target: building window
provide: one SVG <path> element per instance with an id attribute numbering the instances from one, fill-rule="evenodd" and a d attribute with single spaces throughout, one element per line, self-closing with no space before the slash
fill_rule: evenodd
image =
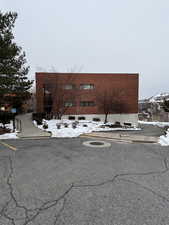
<path id="1" fill-rule="evenodd" d="M 65 86 L 64 84 L 64 89 L 69 90 L 75 89 L 75 85 L 73 84 L 66 84 Z"/>
<path id="2" fill-rule="evenodd" d="M 68 119 L 71 120 L 75 120 L 75 116 L 69 116 Z"/>
<path id="3" fill-rule="evenodd" d="M 80 104 L 80 106 L 85 107 L 91 106 L 95 106 L 95 103 L 92 101 L 81 101 Z"/>
<path id="4" fill-rule="evenodd" d="M 65 102 L 64 106 L 67 107 L 72 107 L 76 105 L 75 102 L 68 101 L 66 102 Z"/>
<path id="5" fill-rule="evenodd" d="M 85 90 L 94 89 L 94 84 L 80 84 L 80 89 Z"/>
<path id="6" fill-rule="evenodd" d="M 78 117 L 78 120 L 85 120 L 86 118 L 82 116 L 83 117 Z"/>
<path id="7" fill-rule="evenodd" d="M 102 121 L 101 120 L 100 118 L 93 118 L 93 121 L 98 122 Z"/>

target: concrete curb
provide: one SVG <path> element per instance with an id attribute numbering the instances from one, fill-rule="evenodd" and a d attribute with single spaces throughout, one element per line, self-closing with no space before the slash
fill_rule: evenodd
<path id="1" fill-rule="evenodd" d="M 127 141 L 125 142 L 129 141 L 131 143 L 155 143 L 157 144 L 159 140 L 159 138 L 155 137 L 146 136 L 132 135 L 123 135 L 108 133 L 99 132 L 101 133 L 92 132 L 94 133 L 84 134 L 80 137 L 88 137 L 99 138 L 103 138 L 110 139 L 118 141 Z"/>
<path id="2" fill-rule="evenodd" d="M 29 135 L 24 134 L 21 134 L 21 133 L 16 136 L 20 139 L 42 139 L 51 138 L 52 136 L 52 134 L 47 132 L 45 132 L 40 135 L 33 135 L 27 134 Z"/>
<path id="3" fill-rule="evenodd" d="M 24 140 L 24 139 L 29 140 L 27 139 L 34 140 L 40 140 L 41 138 L 41 140 L 45 139 L 49 139 L 52 137 L 48 136 L 33 136 L 31 137 L 25 136 L 21 137 L 19 137 L 19 139 Z"/>

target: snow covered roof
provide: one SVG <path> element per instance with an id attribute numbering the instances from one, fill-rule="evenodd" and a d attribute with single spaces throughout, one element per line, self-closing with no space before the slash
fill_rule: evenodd
<path id="1" fill-rule="evenodd" d="M 167 100 L 169 100 L 169 91 L 168 93 L 166 92 L 164 93 L 160 93 L 153 96 L 147 99 L 144 99 L 140 101 L 143 102 L 147 102 L 152 103 L 159 102 L 159 103 L 164 101 L 164 99 Z"/>

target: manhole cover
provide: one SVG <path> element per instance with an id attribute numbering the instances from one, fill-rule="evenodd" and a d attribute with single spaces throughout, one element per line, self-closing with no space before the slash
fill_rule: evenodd
<path id="1" fill-rule="evenodd" d="M 102 142 L 90 142 L 91 145 L 104 145 L 104 143 Z"/>
<path id="2" fill-rule="evenodd" d="M 109 147 L 112 145 L 110 143 L 103 141 L 85 141 L 87 142 L 83 142 L 83 146 L 84 145 L 88 147 L 95 147 L 100 148 Z"/>

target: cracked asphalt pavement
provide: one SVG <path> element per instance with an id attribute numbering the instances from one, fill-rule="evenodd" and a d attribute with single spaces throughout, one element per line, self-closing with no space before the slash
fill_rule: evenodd
<path id="1" fill-rule="evenodd" d="M 102 148 L 91 148 L 83 145 L 84 141 L 92 140 L 87 138 L 59 139 L 54 139 L 34 140 L 5 140 L 6 143 L 16 147 L 18 151 L 12 151 L 6 146 L 0 144 L 0 225 L 106 225 L 169 225 L 169 148 L 158 145 L 122 143 L 110 142 L 112 147 Z"/>

